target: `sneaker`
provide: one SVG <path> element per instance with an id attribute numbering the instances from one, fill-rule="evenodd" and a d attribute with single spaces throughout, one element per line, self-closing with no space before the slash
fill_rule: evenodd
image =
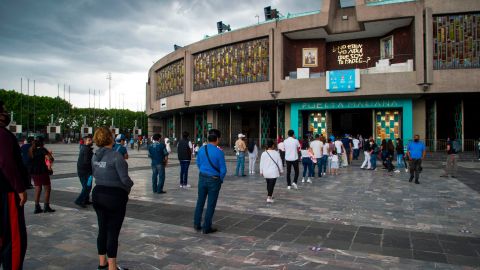
<path id="1" fill-rule="evenodd" d="M 290 190 L 291 188 L 291 186 L 287 186 L 287 189 Z"/>
<path id="2" fill-rule="evenodd" d="M 292 185 L 294 189 L 298 189 L 298 187 L 296 183 L 292 183 Z"/>
<path id="3" fill-rule="evenodd" d="M 51 208 L 49 204 L 45 204 L 44 209 L 44 213 L 52 213 L 56 211 L 56 210 Z"/>
<path id="4" fill-rule="evenodd" d="M 266 202 L 268 203 L 272 203 L 275 201 L 273 199 L 267 198 Z"/>
<path id="5" fill-rule="evenodd" d="M 181 185 L 178 187 L 182 188 L 185 186 Z"/>
<path id="6" fill-rule="evenodd" d="M 184 184 L 184 188 L 191 188 L 191 185 L 189 184 L 185 185 Z"/>
<path id="7" fill-rule="evenodd" d="M 311 179 L 309 177 L 307 180 L 308 183 L 312 183 Z"/>
<path id="8" fill-rule="evenodd" d="M 408 172 L 408 168 L 407 169 L 406 167 L 405 172 Z"/>
<path id="9" fill-rule="evenodd" d="M 102 266 L 99 265 L 97 268 L 97 270 L 108 270 L 108 262 L 106 265 Z"/>
<path id="10" fill-rule="evenodd" d="M 301 182 L 304 183 L 305 183 L 305 177 L 304 179 L 303 177 Z"/>
<path id="11" fill-rule="evenodd" d="M 117 270 L 130 270 L 128 268 L 124 268 L 124 267 L 117 266 Z"/>
<path id="12" fill-rule="evenodd" d="M 41 205 L 36 205 L 35 207 L 34 214 L 36 214 L 43 213 L 43 209 L 39 206 Z"/>
<path id="13" fill-rule="evenodd" d="M 396 173 L 399 173 L 401 171 L 397 169 L 398 170 L 393 171 Z"/>

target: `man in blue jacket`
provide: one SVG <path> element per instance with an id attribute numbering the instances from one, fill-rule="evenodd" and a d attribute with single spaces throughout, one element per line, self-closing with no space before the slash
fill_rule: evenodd
<path id="1" fill-rule="evenodd" d="M 197 155 L 197 165 L 199 169 L 198 196 L 195 212 L 194 221 L 194 228 L 197 232 L 202 230 L 204 234 L 214 233 L 218 230 L 212 227 L 212 220 L 214 213 L 220 189 L 226 174 L 226 165 L 223 151 L 218 148 L 219 141 L 221 133 L 216 129 L 210 129 L 208 137 L 208 144 L 200 148 Z M 207 209 L 205 215 L 203 226 L 201 225 L 202 214 L 206 200 L 207 202 Z"/>
<path id="2" fill-rule="evenodd" d="M 149 157 L 151 158 L 152 173 L 152 192 L 160 194 L 167 193 L 163 190 L 165 179 L 165 167 L 167 163 L 168 159 L 168 153 L 165 144 L 160 142 L 161 134 L 153 134 L 153 142 L 148 148 Z"/>

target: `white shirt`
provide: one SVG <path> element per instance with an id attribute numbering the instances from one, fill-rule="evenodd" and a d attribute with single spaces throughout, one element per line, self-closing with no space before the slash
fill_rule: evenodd
<path id="1" fill-rule="evenodd" d="M 328 156 L 329 154 L 329 143 L 325 143 L 323 146 L 323 155 L 324 155 Z"/>
<path id="2" fill-rule="evenodd" d="M 338 140 L 334 142 L 334 144 L 336 148 L 336 150 L 338 154 L 342 153 L 342 147 L 343 143 L 339 140 Z"/>
<path id="3" fill-rule="evenodd" d="M 353 141 L 353 149 L 359 149 L 359 145 L 360 141 L 356 138 L 354 138 Z"/>
<path id="4" fill-rule="evenodd" d="M 250 153 L 248 150 L 249 157 L 256 157 L 258 153 L 258 149 L 256 145 L 255 143 L 253 152 Z"/>
<path id="5" fill-rule="evenodd" d="M 285 150 L 285 160 L 290 161 L 294 161 L 298 160 L 298 149 L 300 148 L 300 144 L 298 140 L 292 137 L 288 137 L 284 142 Z"/>
<path id="6" fill-rule="evenodd" d="M 286 152 L 285 151 L 285 146 L 283 141 L 277 144 L 279 145 L 277 146 L 279 150 Z"/>
<path id="7" fill-rule="evenodd" d="M 299 151 L 301 152 L 301 158 L 309 158 L 310 157 L 307 149 Z"/>
<path id="8" fill-rule="evenodd" d="M 321 158 L 323 156 L 322 151 L 323 146 L 323 142 L 319 140 L 315 140 L 310 143 L 310 147 L 312 148 L 315 158 Z"/>
<path id="9" fill-rule="evenodd" d="M 332 155 L 331 157 L 331 161 L 334 162 L 338 162 L 339 160 L 338 155 Z"/>
<path id="10" fill-rule="evenodd" d="M 268 150 L 268 155 L 266 151 L 262 153 L 260 161 L 260 174 L 261 174 L 266 178 L 278 178 L 283 171 L 283 167 L 281 158 L 278 152 L 273 150 Z"/>

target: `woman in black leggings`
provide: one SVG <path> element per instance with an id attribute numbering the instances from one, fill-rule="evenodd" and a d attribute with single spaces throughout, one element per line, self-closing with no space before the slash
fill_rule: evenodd
<path id="1" fill-rule="evenodd" d="M 280 175 L 283 171 L 283 167 L 281 163 L 282 161 L 280 156 L 278 152 L 274 150 L 275 146 L 273 140 L 269 139 L 267 142 L 267 150 L 261 155 L 260 164 L 260 174 L 266 179 L 267 185 L 267 198 L 266 203 L 274 203 L 273 196 L 273 192 L 276 180 Z"/>
<path id="2" fill-rule="evenodd" d="M 113 143 L 113 138 L 112 134 L 108 128 L 98 128 L 95 132 L 94 137 L 94 141 L 99 148 L 94 155 L 92 160 L 93 170 L 93 176 L 95 179 L 96 185 L 92 193 L 93 206 L 97 214 L 99 231 L 97 241 L 97 246 L 99 257 L 99 265 L 98 269 L 107 269 L 111 270 L 124 269 L 117 266 L 116 262 L 118 246 L 118 239 L 126 211 L 126 205 L 128 201 L 128 197 L 133 183 L 128 174 L 128 165 L 120 153 L 112 150 Z"/>

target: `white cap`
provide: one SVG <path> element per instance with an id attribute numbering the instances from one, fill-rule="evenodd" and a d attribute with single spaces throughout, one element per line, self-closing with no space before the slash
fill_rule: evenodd
<path id="1" fill-rule="evenodd" d="M 244 134 L 240 133 L 238 134 L 238 138 L 242 138 L 246 137 Z"/>

